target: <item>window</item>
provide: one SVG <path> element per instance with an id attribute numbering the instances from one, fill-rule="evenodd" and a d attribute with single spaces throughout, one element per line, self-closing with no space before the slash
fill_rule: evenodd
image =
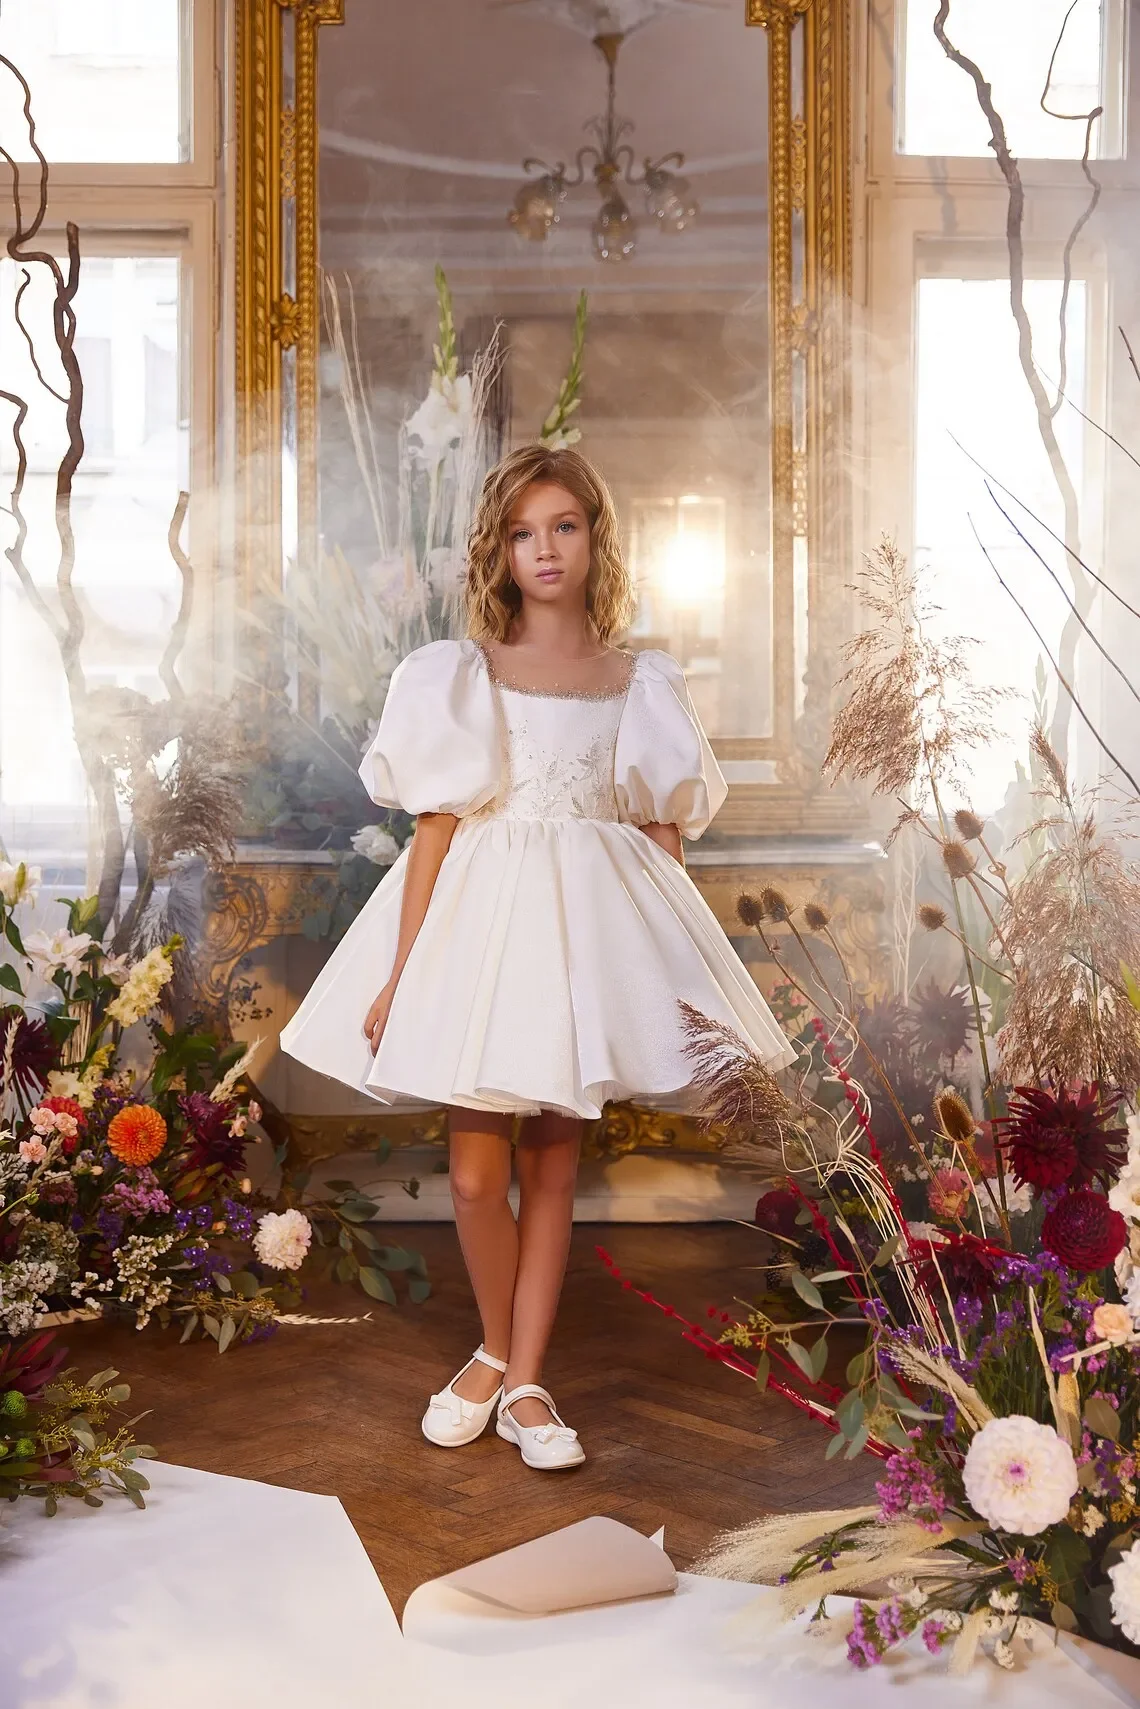
<path id="1" fill-rule="evenodd" d="M 186 160 L 189 147 L 182 50 L 188 13 L 187 0 L 3 0 L 4 52 L 18 65 L 32 88 L 38 141 L 50 162 L 168 163 Z M 0 135 L 12 139 L 17 159 L 33 159 L 20 113 L 20 93 L 16 81 L 6 76 L 0 84 Z"/>
<path id="2" fill-rule="evenodd" d="M 79 661 L 87 689 L 115 687 L 162 700 L 167 693 L 158 670 L 183 590 L 166 538 L 181 491 L 192 496 L 182 536 L 196 570 L 192 638 L 178 665 L 185 682 L 195 641 L 209 632 L 213 541 L 210 529 L 217 349 L 215 6 L 209 0 L 3 0 L 4 49 L 29 82 L 37 138 L 49 160 L 49 205 L 41 246 L 61 259 L 66 254 L 65 220 L 78 226 L 80 259 L 75 348 L 83 380 L 84 453 L 73 482 L 74 590 L 85 620 Z M 21 270 L 0 261 L 0 386 L 27 401 L 24 560 L 32 589 L 0 558 L 0 835 L 9 849 L 56 871 L 66 890 L 86 881 L 88 789 L 74 736 L 74 706 L 60 653 L 44 614 L 58 611 L 59 543 L 54 514 L 55 481 L 66 439 L 65 406 L 47 389 L 65 390 L 51 319 L 53 289 L 45 266 L 33 263 L 21 310 L 47 385 L 38 379 L 13 314 Z M 0 140 L 17 159 L 31 158 L 20 83 L 0 67 Z M 0 401 L 0 501 L 7 505 L 16 466 L 13 406 Z M 25 213 L 33 212 L 37 174 L 22 174 Z M 0 549 L 16 537 L 11 517 L 0 514 Z"/>
<path id="3" fill-rule="evenodd" d="M 1097 159 L 1121 153 L 1121 92 L 1123 57 L 1123 0 L 1028 0 L 953 0 L 945 30 L 951 42 L 976 63 L 992 86 L 994 103 L 1003 119 L 1013 154 L 1025 158 L 1081 159 L 1086 131 L 1079 117 L 1102 105 L 1105 113 L 1094 125 L 1090 153 Z M 906 0 L 902 7 L 902 92 L 898 146 L 904 154 L 932 156 L 989 156 L 989 132 L 972 82 L 961 68 L 950 62 L 933 32 L 938 0 Z M 1041 101 L 1048 81 L 1048 113 Z M 1056 46 L 1056 57 L 1050 78 L 1050 59 Z M 1050 114 L 1076 115 L 1068 119 Z"/>
<path id="4" fill-rule="evenodd" d="M 1062 507 L 1039 432 L 1035 408 L 1020 365 L 1007 281 L 993 278 L 925 277 L 918 282 L 915 435 L 915 554 L 944 634 L 966 634 L 981 643 L 971 658 L 971 673 L 979 683 L 1016 691 L 997 713 L 998 736 L 973 763 L 974 809 L 985 814 L 999 807 L 1018 760 L 1025 761 L 1029 694 L 1043 650 L 1029 623 L 997 580 L 974 531 L 1055 658 L 1068 608 L 1058 586 L 1003 519 L 972 456 L 1055 533 L 1064 536 Z M 1060 279 L 1028 279 L 1024 291 L 1038 365 L 1044 375 L 1059 372 Z M 1071 287 L 1066 317 L 1067 397 L 1087 410 L 1087 287 L 1078 279 Z M 1062 407 L 1054 421 L 1059 444 L 1087 520 L 1091 509 L 1084 457 L 1084 425 L 1075 409 Z M 998 498 L 1071 594 L 1065 552 L 999 489 Z"/>

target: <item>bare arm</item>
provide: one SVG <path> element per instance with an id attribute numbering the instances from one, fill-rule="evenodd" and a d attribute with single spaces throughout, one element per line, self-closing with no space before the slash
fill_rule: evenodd
<path id="1" fill-rule="evenodd" d="M 683 867 L 685 866 L 684 854 L 680 832 L 675 824 L 648 823 L 640 827 L 645 834 Z"/>
<path id="2" fill-rule="evenodd" d="M 374 1055 L 381 1039 L 398 982 L 426 915 L 439 871 L 449 848 L 458 823 L 457 816 L 446 813 L 425 813 L 418 816 L 405 873 L 396 953 L 391 975 L 365 1017 L 363 1032 L 370 1040 Z"/>

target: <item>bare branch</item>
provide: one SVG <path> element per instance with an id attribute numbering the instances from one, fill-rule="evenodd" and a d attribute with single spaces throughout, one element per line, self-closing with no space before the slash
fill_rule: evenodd
<path id="1" fill-rule="evenodd" d="M 194 573 L 192 563 L 181 547 L 179 538 L 189 503 L 189 494 L 184 491 L 179 494 L 168 533 L 168 547 L 182 577 L 182 591 L 180 607 L 159 665 L 159 673 L 172 702 L 179 704 L 185 700 L 185 694 L 175 669 L 177 659 L 184 645 L 192 611 L 194 584 Z"/>
<path id="2" fill-rule="evenodd" d="M 990 128 L 990 144 L 1008 190 L 1006 232 L 1010 277 L 1010 304 L 1017 330 L 1019 361 L 1035 407 L 1040 435 L 1063 506 L 1065 541 L 1077 604 L 1085 614 L 1091 605 L 1091 587 L 1076 567 L 1080 564 L 1080 521 L 1078 496 L 1054 430 L 1055 407 L 1051 405 L 1034 360 L 1032 331 L 1025 303 L 1025 274 L 1023 234 L 1025 192 L 1017 160 L 1010 149 L 1004 123 L 994 104 L 992 88 L 977 65 L 948 39 L 946 28 L 951 0 L 941 0 L 932 29 L 946 56 L 972 79 L 980 108 Z M 1058 674 L 1063 679 L 1074 675 L 1077 626 L 1067 622 L 1062 633 Z M 1062 753 L 1067 744 L 1069 708 L 1063 697 L 1059 697 L 1053 721 L 1054 744 Z M 1081 227 L 1091 215 L 1091 205 L 1080 218 Z M 1086 136 L 1086 177 L 1088 145 L 1091 127 Z M 1093 207 L 1100 190 L 1094 185 Z"/>
<path id="3" fill-rule="evenodd" d="M 983 541 L 971 516 L 969 520 L 978 544 L 999 583 L 1009 596 L 1033 632 L 1071 702 L 1101 749 L 1112 763 L 1128 781 L 1134 793 L 1140 797 L 1140 785 L 1103 739 L 1085 711 L 1071 684 L 1063 675 L 1059 662 L 1054 656 L 1037 626 L 1001 574 Z"/>

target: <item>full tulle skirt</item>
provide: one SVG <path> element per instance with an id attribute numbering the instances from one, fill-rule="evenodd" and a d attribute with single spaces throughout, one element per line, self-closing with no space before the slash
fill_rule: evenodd
<path id="1" fill-rule="evenodd" d="M 576 818 L 528 820 L 489 817 L 460 824 L 437 878 L 428 910 L 398 984 L 376 1056 L 362 1030 L 365 1014 L 390 975 L 394 963 L 407 855 L 400 856 L 340 942 L 281 1035 L 281 1048 L 308 1067 L 366 1093 L 395 1111 L 450 1105 L 525 1115 L 548 1109 L 589 1119 L 609 1100 L 630 1100 L 681 1113 L 693 1105 L 680 1000 L 734 1029 L 774 1069 L 796 1056 L 724 932 L 683 868 L 634 825 Z"/>

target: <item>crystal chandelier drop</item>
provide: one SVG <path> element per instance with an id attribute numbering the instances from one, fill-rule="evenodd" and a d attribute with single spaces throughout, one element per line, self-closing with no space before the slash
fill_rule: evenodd
<path id="1" fill-rule="evenodd" d="M 629 260 L 636 247 L 636 223 L 621 189 L 622 183 L 645 191 L 647 212 L 661 230 L 680 233 L 692 224 L 699 210 L 686 179 L 675 170 L 685 164 L 682 152 L 671 152 L 654 160 L 647 158 L 638 172 L 633 148 L 621 139 L 633 131 L 633 122 L 616 117 L 616 64 L 624 33 L 597 34 L 592 38 L 607 65 L 607 100 L 605 114 L 590 118 L 584 127 L 594 135 L 597 144 L 586 144 L 577 153 L 575 171 L 568 175 L 565 161 L 550 165 L 533 157 L 525 159 L 522 169 L 531 175 L 517 192 L 508 220 L 518 235 L 532 241 L 543 241 L 560 219 L 560 208 L 569 190 L 585 183 L 588 175 L 592 176 L 602 202 L 591 229 L 595 258 L 606 263 Z"/>

